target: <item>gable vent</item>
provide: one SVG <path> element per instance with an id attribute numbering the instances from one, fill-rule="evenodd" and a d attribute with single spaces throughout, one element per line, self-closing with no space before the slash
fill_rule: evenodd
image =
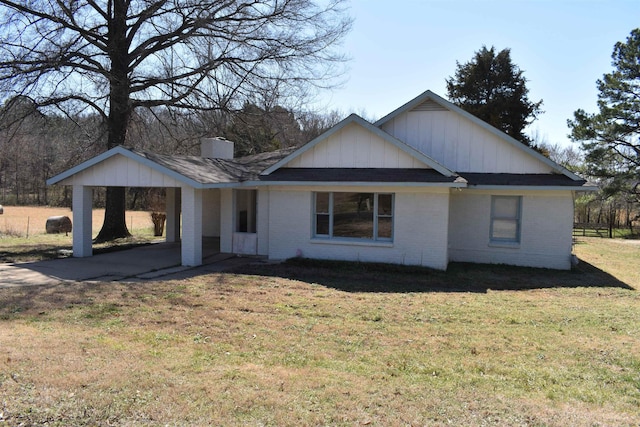
<path id="1" fill-rule="evenodd" d="M 448 110 L 435 102 L 431 100 L 428 100 L 412 109 L 412 111 L 446 111 Z"/>

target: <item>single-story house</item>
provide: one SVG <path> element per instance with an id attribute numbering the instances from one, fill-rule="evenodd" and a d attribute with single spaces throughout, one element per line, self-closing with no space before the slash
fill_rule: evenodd
<path id="1" fill-rule="evenodd" d="M 73 185 L 73 254 L 77 257 L 92 256 L 91 215 L 93 186 L 158 187 L 166 188 L 166 241 L 181 241 L 182 265 L 194 266 L 202 263 L 202 237 L 219 237 L 221 252 L 262 255 L 277 260 L 300 256 L 312 258 L 396 263 L 446 269 L 449 262 L 455 261 L 569 269 L 571 262 L 574 197 L 577 192 L 595 190 L 582 178 L 428 90 L 373 124 L 353 114 L 302 147 L 233 159 L 233 143 L 217 138 L 202 141 L 202 156 L 167 156 L 118 146 L 50 179 L 47 184 Z"/>

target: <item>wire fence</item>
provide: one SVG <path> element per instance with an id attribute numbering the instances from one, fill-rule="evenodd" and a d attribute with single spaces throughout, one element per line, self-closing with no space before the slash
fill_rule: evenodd
<path id="1" fill-rule="evenodd" d="M 66 216 L 73 220 L 72 212 L 66 208 L 36 207 L 10 206 L 4 206 L 4 211 L 0 216 L 0 237 L 11 237 L 30 238 L 39 235 L 46 234 L 46 227 L 47 219 L 57 216 Z M 128 211 L 125 216 L 126 223 L 129 230 L 151 229 L 153 225 L 150 212 L 142 211 Z M 98 233 L 102 225 L 104 217 L 104 209 L 93 209 L 92 230 L 94 234 Z"/>

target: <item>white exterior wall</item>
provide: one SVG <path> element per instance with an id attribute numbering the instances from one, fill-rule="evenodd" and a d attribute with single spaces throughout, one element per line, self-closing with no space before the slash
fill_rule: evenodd
<path id="1" fill-rule="evenodd" d="M 203 190 L 203 237 L 220 237 L 220 217 L 221 213 L 220 200 L 220 190 L 217 189 Z"/>
<path id="2" fill-rule="evenodd" d="M 502 264 L 559 269 L 570 269 L 571 263 L 573 212 L 573 197 L 570 191 L 555 192 L 545 191 L 496 191 L 464 190 L 460 192 L 453 191 L 451 197 L 449 229 L 449 261 Z M 518 247 L 491 246 L 490 239 L 491 195 L 505 195 L 522 196 L 521 227 L 521 241 Z"/>
<path id="3" fill-rule="evenodd" d="M 460 172 L 515 173 L 550 173 L 550 167 L 521 150 L 502 140 L 466 118 L 450 111 L 409 111 L 389 121 L 382 126 L 383 130 L 434 159 L 449 169 Z"/>
<path id="4" fill-rule="evenodd" d="M 344 168 L 426 168 L 427 166 L 407 154 L 397 147 L 357 124 L 351 123 L 291 161 L 284 167 L 319 168 L 327 167 Z"/>
<path id="5" fill-rule="evenodd" d="M 269 236 L 269 259 L 285 259 L 301 255 L 309 258 L 392 263 L 411 265 L 421 265 L 438 269 L 446 269 L 448 261 L 447 256 L 447 236 L 449 213 L 449 189 L 411 190 L 390 187 L 376 189 L 375 192 L 390 192 L 395 194 L 394 227 L 394 242 L 348 242 L 313 238 L 312 191 L 340 191 L 373 192 L 372 188 L 305 188 L 287 189 L 279 187 L 271 189 L 269 216 L 270 221 Z"/>

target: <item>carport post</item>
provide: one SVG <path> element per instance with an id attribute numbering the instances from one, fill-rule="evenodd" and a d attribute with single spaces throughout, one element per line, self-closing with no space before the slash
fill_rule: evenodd
<path id="1" fill-rule="evenodd" d="M 166 208 L 166 242 L 176 242 L 180 241 L 180 188 L 170 187 L 166 189 L 166 196 L 165 200 Z"/>
<path id="2" fill-rule="evenodd" d="M 73 229 L 72 233 L 73 253 L 73 257 L 88 257 L 92 256 L 92 206 L 93 192 L 92 188 L 81 185 L 73 185 L 73 199 L 72 203 L 73 209 Z"/>
<path id="3" fill-rule="evenodd" d="M 182 187 L 181 199 L 182 211 L 182 230 L 183 228 L 181 248 L 182 265 L 187 266 L 197 266 L 202 264 L 202 201 L 203 191 L 189 186 Z"/>

